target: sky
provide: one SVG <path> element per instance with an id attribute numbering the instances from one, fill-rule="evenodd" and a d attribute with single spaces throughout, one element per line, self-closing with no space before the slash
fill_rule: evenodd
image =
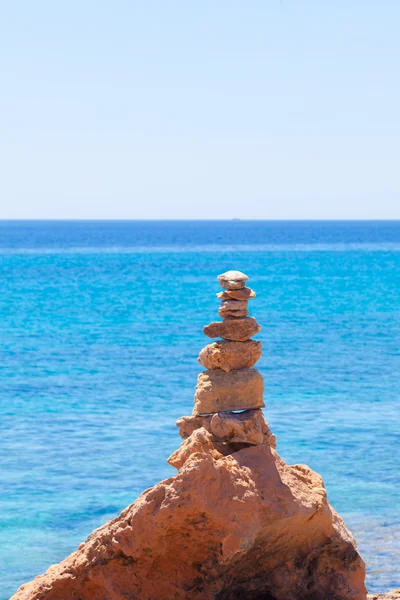
<path id="1" fill-rule="evenodd" d="M 240 0 L 139 0 L 17 0 L 0 2 L 0 219 L 385 219 L 400 218 L 400 35 L 400 2 L 396 0 Z"/>

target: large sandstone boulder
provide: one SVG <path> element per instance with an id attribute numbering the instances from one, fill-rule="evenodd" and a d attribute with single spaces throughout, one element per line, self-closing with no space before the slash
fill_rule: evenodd
<path id="1" fill-rule="evenodd" d="M 262 348 L 262 344 L 260 341 L 250 340 L 243 342 L 237 342 L 226 340 L 215 342 L 204 347 L 201 351 L 198 358 L 199 363 L 208 369 L 221 369 L 227 372 L 233 370 L 253 367 L 261 356 Z"/>
<path id="2" fill-rule="evenodd" d="M 237 451 L 225 444 L 220 452 L 207 429 L 199 428 L 184 442 L 174 458 L 180 466 L 178 474 L 147 490 L 115 519 L 92 533 L 78 549 L 60 564 L 51 566 L 45 574 L 22 586 L 11 600 L 308 600 L 365 600 L 364 564 L 357 551 L 355 542 L 342 520 L 329 505 L 321 477 L 304 465 L 287 466 L 280 458 L 274 449 L 266 445 L 246 447 Z"/>
<path id="3" fill-rule="evenodd" d="M 200 373 L 198 377 L 194 399 L 194 405 L 193 414 L 198 415 L 229 411 L 254 409 L 264 407 L 264 380 L 260 373 L 255 369 L 243 369 L 231 371 L 228 373 L 219 369 L 214 370 L 208 370 Z"/>

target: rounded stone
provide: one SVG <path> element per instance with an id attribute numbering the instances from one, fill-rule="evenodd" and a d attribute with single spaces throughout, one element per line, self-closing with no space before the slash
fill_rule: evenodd
<path id="1" fill-rule="evenodd" d="M 221 287 L 227 290 L 237 290 L 241 289 L 245 287 L 245 282 L 243 281 L 235 281 L 231 280 L 233 281 L 221 281 L 220 283 Z"/>
<path id="2" fill-rule="evenodd" d="M 261 356 L 262 342 L 248 339 L 246 342 L 239 342 L 224 340 L 222 341 L 217 341 L 204 347 L 201 351 L 198 358 L 198 362 L 207 369 L 221 369 L 227 372 L 237 369 L 250 368 L 254 366 Z"/>
<path id="3" fill-rule="evenodd" d="M 258 445 L 263 443 L 264 439 L 263 428 L 263 423 L 264 419 L 261 409 L 243 411 L 242 413 L 217 413 L 213 415 L 210 421 L 210 430 L 213 436 L 217 441 L 243 443 Z"/>
<path id="4" fill-rule="evenodd" d="M 240 301 L 231 299 L 229 300 L 222 300 L 220 307 L 224 309 L 229 310 L 238 311 L 247 310 L 248 306 L 248 301 Z"/>
<path id="5" fill-rule="evenodd" d="M 218 276 L 218 279 L 220 283 L 221 287 L 230 290 L 235 290 L 240 289 L 245 287 L 245 282 L 249 279 L 247 275 L 239 271 L 232 270 L 224 273 Z"/>
<path id="6" fill-rule="evenodd" d="M 218 443 L 242 443 L 254 445 L 263 444 L 276 448 L 276 438 L 269 428 L 261 409 L 254 409 L 238 413 L 226 412 L 215 413 L 211 415 L 195 416 L 183 416 L 179 418 L 176 424 L 179 430 L 179 434 L 183 440 L 191 436 L 194 431 L 203 427 L 213 435 L 213 439 Z"/>
<path id="7" fill-rule="evenodd" d="M 261 331 L 261 328 L 254 317 L 245 317 L 243 318 L 227 318 L 221 322 L 214 322 L 204 327 L 203 331 L 208 337 L 213 338 L 221 337 L 228 340 L 244 342 L 260 331 Z"/>
<path id="8" fill-rule="evenodd" d="M 223 281 L 242 281 L 244 282 L 249 280 L 249 277 L 243 273 L 239 271 L 235 270 L 231 270 L 221 274 L 217 277 L 220 282 Z"/>
<path id="9" fill-rule="evenodd" d="M 264 396 L 264 380 L 260 373 L 255 369 L 247 369 L 233 370 L 228 373 L 219 369 L 214 370 L 208 370 L 199 374 L 194 398 L 195 404 L 193 411 L 193 415 L 209 414 L 228 411 L 255 409 L 264 407 L 263 394 Z"/>
<path id="10" fill-rule="evenodd" d="M 256 297 L 256 292 L 250 288 L 244 287 L 236 290 L 225 290 L 216 294 L 219 299 L 224 300 L 229 300 L 233 299 L 238 300 L 245 300 L 250 299 Z"/>
<path id="11" fill-rule="evenodd" d="M 237 311 L 225 309 L 223 308 L 219 308 L 218 313 L 221 318 L 238 318 L 245 317 L 249 315 L 249 311 L 247 310 L 237 310 Z"/>

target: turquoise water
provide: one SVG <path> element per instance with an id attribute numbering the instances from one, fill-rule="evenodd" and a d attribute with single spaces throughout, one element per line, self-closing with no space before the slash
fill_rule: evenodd
<path id="1" fill-rule="evenodd" d="M 261 223 L 234 222 L 186 223 L 0 223 L 0 382 L 1 396 L 0 489 L 0 600 L 7 600 L 18 586 L 69 554 L 96 527 L 115 516 L 143 490 L 175 472 L 165 461 L 179 443 L 175 419 L 191 412 L 197 374 L 201 370 L 195 359 L 207 341 L 201 327 L 217 317 L 217 274 L 234 267 L 248 273 L 257 295 L 250 308 L 263 328 L 258 337 L 264 343 L 259 368 L 265 379 L 267 419 L 278 438 L 278 452 L 290 463 L 306 463 L 323 475 L 330 500 L 354 533 L 368 567 L 368 589 L 382 591 L 399 586 L 400 530 L 400 496 L 398 459 L 400 432 L 400 223 Z"/>

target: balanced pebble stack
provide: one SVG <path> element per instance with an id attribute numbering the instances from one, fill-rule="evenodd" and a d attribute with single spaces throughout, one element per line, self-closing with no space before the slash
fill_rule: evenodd
<path id="1" fill-rule="evenodd" d="M 199 374 L 194 400 L 194 409 L 191 417 L 181 417 L 177 423 L 181 436 L 185 439 L 191 435 L 196 428 L 205 427 L 213 436 L 216 442 L 254 444 L 266 443 L 274 445 L 269 428 L 264 419 L 261 409 L 264 405 L 264 384 L 262 375 L 253 367 L 261 356 L 261 342 L 249 339 L 261 330 L 255 318 L 249 317 L 248 301 L 256 296 L 255 292 L 247 286 L 248 276 L 238 271 L 229 271 L 217 277 L 223 290 L 216 295 L 221 301 L 219 312 L 222 321 L 212 323 L 204 327 L 204 333 L 211 338 L 223 338 L 204 347 L 199 354 L 198 361 L 207 369 Z"/>

